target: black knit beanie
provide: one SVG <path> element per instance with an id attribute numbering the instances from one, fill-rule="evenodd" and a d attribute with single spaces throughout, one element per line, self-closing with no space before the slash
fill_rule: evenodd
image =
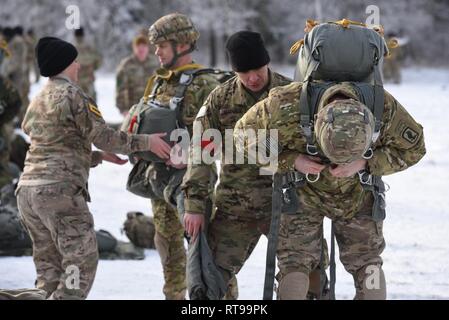
<path id="1" fill-rule="evenodd" d="M 263 66 L 268 64 L 270 62 L 270 58 L 260 34 L 256 32 L 248 31 L 239 31 L 231 36 L 226 43 L 226 47 L 233 70 L 237 72 L 246 72 L 250 70 L 258 69 Z"/>
<path id="2" fill-rule="evenodd" d="M 41 75 L 45 77 L 49 77 L 54 76 L 60 73 L 66 69 L 76 58 L 78 54 L 77 49 L 71 44 L 63 40 L 53 37 L 45 37 L 40 39 L 36 47 L 36 54 Z"/>

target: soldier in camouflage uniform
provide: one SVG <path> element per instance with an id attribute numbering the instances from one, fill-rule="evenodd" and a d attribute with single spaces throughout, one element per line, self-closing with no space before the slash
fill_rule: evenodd
<path id="1" fill-rule="evenodd" d="M 196 41 L 199 37 L 199 33 L 189 18 L 184 15 L 176 13 L 164 16 L 155 22 L 149 29 L 149 39 L 151 44 L 156 46 L 155 53 L 159 60 L 161 67 L 155 73 L 148 83 L 146 92 L 154 92 L 147 98 L 151 101 L 168 108 L 170 101 L 175 95 L 183 71 L 203 68 L 200 65 L 193 63 L 191 53 L 195 48 Z M 151 199 L 155 228 L 156 228 L 155 245 L 160 256 L 163 269 L 165 282 L 163 290 L 166 299 L 185 299 L 186 293 L 186 254 L 184 246 L 184 229 L 178 217 L 176 210 L 164 199 Z M 192 136 L 192 124 L 200 108 L 209 94 L 219 83 L 213 76 L 205 73 L 197 75 L 188 86 L 184 95 L 182 107 L 182 122 Z M 185 161 L 177 166 L 169 161 L 165 163 L 151 163 L 148 176 L 154 180 L 159 180 L 171 170 L 185 170 Z M 132 115 L 138 111 L 139 104 L 131 109 L 122 129 L 127 130 Z"/>
<path id="2" fill-rule="evenodd" d="M 385 246 L 382 230 L 382 220 L 374 218 L 373 193 L 364 189 L 357 173 L 363 169 L 374 177 L 387 175 L 404 170 L 418 162 L 425 155 L 425 148 L 422 128 L 393 97 L 385 91 L 384 110 L 381 120 L 383 124 L 378 138 L 373 145 L 374 118 L 370 110 L 360 102 L 360 97 L 351 84 L 342 82 L 326 89 L 318 105 L 314 134 L 320 156 L 329 160 L 330 165 L 324 165 L 320 158 L 309 156 L 306 151 L 307 144 L 304 132 L 299 125 L 300 118 L 299 105 L 302 83 L 295 83 L 272 90 L 267 98 L 250 109 L 237 124 L 233 136 L 238 140 L 237 147 L 241 150 L 252 146 L 243 147 L 240 129 L 247 133 L 249 129 L 278 129 L 279 158 L 278 171 L 283 172 L 296 170 L 303 174 L 321 175 L 316 183 L 309 183 L 296 191 L 299 198 L 299 208 L 296 215 L 283 215 L 280 228 L 278 253 L 280 272 L 279 298 L 300 299 L 305 298 L 308 286 L 308 275 L 319 262 L 320 256 L 320 232 L 324 216 L 332 219 L 340 252 L 340 259 L 346 269 L 353 277 L 356 290 L 356 299 L 386 299 L 385 279 L 381 268 L 382 264 L 381 254 Z M 371 146 L 373 153 L 369 161 L 363 157 Z M 372 286 L 371 279 L 376 285 Z"/>
<path id="3" fill-rule="evenodd" d="M 157 66 L 154 58 L 149 56 L 149 43 L 148 38 L 142 35 L 139 35 L 134 38 L 132 47 L 133 53 L 121 61 L 117 70 L 116 91 L 116 105 L 122 115 L 126 115 L 131 107 L 139 102 L 144 93 L 147 80 L 149 75 L 153 74 Z"/>
<path id="4" fill-rule="evenodd" d="M 39 71 L 35 55 L 35 50 L 36 40 L 34 34 L 34 32 L 31 28 L 27 33 L 25 37 L 25 41 L 27 45 L 27 69 L 26 73 L 28 76 L 26 80 L 28 81 L 28 92 L 29 90 L 29 75 L 30 71 L 33 71 L 36 84 L 39 81 L 40 77 Z"/>
<path id="5" fill-rule="evenodd" d="M 5 35 L 11 53 L 11 57 L 3 63 L 1 72 L 3 76 L 10 80 L 21 96 L 22 105 L 18 120 L 21 121 L 29 103 L 28 97 L 29 87 L 29 82 L 27 90 L 26 62 L 27 60 L 27 46 L 23 37 L 23 30 L 20 26 L 13 29 L 8 28 Z"/>
<path id="6" fill-rule="evenodd" d="M 213 219 L 208 228 L 208 242 L 217 265 L 221 270 L 226 283 L 238 273 L 256 245 L 262 233 L 267 236 L 271 221 L 272 199 L 272 175 L 260 175 L 257 165 L 226 163 L 223 151 L 221 157 L 220 180 L 214 196 L 216 211 Z M 195 121 L 201 123 L 202 130 L 213 129 L 218 129 L 224 139 L 226 130 L 233 129 L 237 121 L 256 103 L 267 97 L 269 91 L 273 88 L 289 84 L 291 80 L 269 69 L 268 65 L 270 58 L 259 33 L 248 31 L 240 31 L 230 37 L 227 44 L 227 49 L 233 68 L 237 75 L 215 89 L 209 96 L 202 108 Z M 183 181 L 183 188 L 185 193 L 186 225 L 186 230 L 195 237 L 198 221 L 202 226 L 205 212 L 204 200 L 208 195 L 212 166 L 204 163 L 199 164 L 189 161 L 188 169 Z"/>
<path id="7" fill-rule="evenodd" d="M 36 287 L 46 291 L 50 299 L 85 299 L 94 281 L 98 258 L 98 253 L 93 218 L 87 205 L 90 200 L 87 185 L 90 167 L 96 166 L 104 160 L 119 164 L 126 163 L 111 152 L 129 154 L 133 152 L 152 150 L 162 158 L 169 158 L 169 146 L 157 135 L 131 135 L 108 128 L 95 102 L 80 89 L 76 83 L 80 66 L 75 60 L 78 53 L 73 45 L 57 38 L 47 37 L 39 40 L 37 47 L 37 55 L 39 67 L 42 76 L 50 78 L 47 84 L 31 103 L 25 116 L 22 127 L 23 131 L 30 136 L 31 146 L 26 158 L 24 173 L 22 174 L 17 191 L 18 205 L 21 218 L 33 242 L 33 256 L 37 272 Z M 96 151 L 92 152 L 92 143 L 98 148 L 108 152 Z"/>
<path id="8" fill-rule="evenodd" d="M 396 40 L 397 35 L 391 31 L 387 36 L 387 44 L 389 49 L 389 55 L 384 59 L 383 68 L 383 73 L 385 82 L 391 82 L 395 84 L 400 84 L 402 79 L 401 74 L 401 49 L 399 46 L 397 38 Z"/>
<path id="9" fill-rule="evenodd" d="M 251 165 L 226 164 L 222 151 L 220 178 L 214 197 L 216 209 L 215 215 L 208 228 L 208 242 L 217 265 L 221 270 L 226 284 L 236 275 L 254 248 L 262 234 L 267 234 L 270 226 L 271 206 L 271 176 L 260 176 L 258 166 Z M 271 88 L 288 84 L 291 80 L 269 69 L 268 64 L 270 59 L 260 34 L 248 31 L 240 31 L 229 38 L 227 48 L 236 76 L 214 89 L 202 107 L 195 121 L 202 125 L 202 130 L 218 129 L 224 139 L 226 129 L 233 129 L 237 120 L 256 102 L 266 98 Z M 214 165 L 196 164 L 190 159 L 188 169 L 183 181 L 186 232 L 195 237 L 204 224 L 205 214 L 205 200 L 209 195 L 211 171 Z M 238 293 L 232 293 L 235 299 Z"/>
<path id="10" fill-rule="evenodd" d="M 94 84 L 95 82 L 95 71 L 100 68 L 102 62 L 102 58 L 99 52 L 96 50 L 85 41 L 84 33 L 84 29 L 80 28 L 75 30 L 75 45 L 79 53 L 78 60 L 81 66 L 79 74 L 79 85 L 84 92 L 88 95 L 96 102 L 96 93 Z"/>
<path id="11" fill-rule="evenodd" d="M 13 129 L 12 120 L 16 117 L 20 110 L 21 104 L 20 95 L 9 80 L 1 75 L 0 76 L 0 188 L 12 182 L 12 175 L 9 169 L 11 145 L 11 140 Z M 0 40 L 0 65 L 2 64 L 4 57 L 9 58 L 10 54 L 6 43 L 4 40 Z"/>

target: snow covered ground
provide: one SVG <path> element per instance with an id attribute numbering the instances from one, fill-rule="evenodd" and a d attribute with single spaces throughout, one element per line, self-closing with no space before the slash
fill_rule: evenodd
<path id="1" fill-rule="evenodd" d="M 384 178 L 391 188 L 387 194 L 388 210 L 384 230 L 387 246 L 383 255 L 389 299 L 449 299 L 449 148 L 449 69 L 421 69 L 406 69 L 403 74 L 404 82 L 400 85 L 386 85 L 387 90 L 393 94 L 425 128 L 427 155 L 418 165 L 404 172 Z M 96 278 L 89 299 L 163 299 L 162 289 L 163 283 L 162 270 L 157 252 L 147 249 L 145 261 L 100 261 Z M 119 166 L 105 164 L 92 170 L 89 183 L 92 200 L 90 207 L 95 219 L 96 227 L 108 230 L 118 238 L 126 240 L 120 231 L 128 211 L 138 210 L 151 215 L 150 202 L 125 191 L 127 175 L 131 169 L 131 165 Z M 261 299 L 262 295 L 267 241 L 263 238 L 238 276 L 240 299 Z M 35 272 L 31 257 L 0 258 L 0 288 L 10 288 L 33 287 Z M 96 84 L 101 110 L 107 121 L 118 122 L 122 119 L 114 106 L 115 88 L 114 75 L 100 74 Z M 352 299 L 354 291 L 351 277 L 344 270 L 341 264 L 337 263 L 337 299 Z M 32 95 L 36 93 L 42 82 L 33 86 Z M 291 75 L 292 68 L 282 68 L 285 74 Z M 330 231 L 327 224 L 326 234 L 329 238 Z"/>

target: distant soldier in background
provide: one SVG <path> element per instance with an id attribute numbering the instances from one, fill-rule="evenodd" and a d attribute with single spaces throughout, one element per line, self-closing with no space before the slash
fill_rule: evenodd
<path id="1" fill-rule="evenodd" d="M 7 78 L 0 75 L 0 188 L 12 182 L 13 176 L 10 166 L 10 159 L 11 141 L 13 134 L 13 128 L 12 121 L 16 116 L 20 110 L 21 104 L 20 96 L 18 92 Z M 0 40 L 0 66 L 5 57 L 11 57 L 5 40 Z"/>
<path id="2" fill-rule="evenodd" d="M 1 71 L 2 75 L 10 81 L 18 91 L 21 97 L 22 105 L 19 115 L 19 123 L 20 123 L 26 111 L 26 109 L 29 103 L 26 75 L 27 46 L 23 37 L 23 28 L 19 26 L 12 28 L 5 28 L 4 33 L 4 37 L 8 45 L 11 55 L 10 59 L 5 60 L 2 66 Z"/>
<path id="3" fill-rule="evenodd" d="M 169 158 L 170 147 L 157 135 L 131 135 L 116 131 L 107 126 L 95 102 L 82 91 L 77 84 L 79 64 L 76 60 L 78 53 L 73 45 L 57 38 L 46 37 L 39 40 L 36 51 L 40 73 L 49 80 L 29 106 L 21 128 L 31 138 L 31 146 L 27 154 L 24 171 L 20 178 L 17 191 L 17 200 L 20 216 L 32 240 L 33 246 L 33 257 L 36 267 L 37 276 L 36 287 L 45 291 L 50 299 L 86 299 L 94 280 L 98 259 L 98 251 L 93 219 L 86 202 L 90 201 L 87 183 L 90 169 L 105 161 L 121 164 L 126 162 L 110 152 L 129 154 L 139 151 L 153 150 L 163 158 Z M 69 286 L 66 280 L 69 275 L 67 271 L 74 266 L 79 270 L 79 286 Z M 92 151 L 92 144 L 106 152 Z"/>
<path id="4" fill-rule="evenodd" d="M 27 79 L 29 82 L 29 77 L 30 71 L 32 71 L 34 75 L 35 83 L 39 82 L 40 76 L 40 75 L 35 55 L 35 51 L 34 49 L 36 45 L 36 41 L 33 29 L 29 29 L 25 37 L 25 41 L 27 45 L 28 50 L 27 51 L 27 66 L 26 64 L 27 70 Z"/>
<path id="5" fill-rule="evenodd" d="M 116 87 L 116 105 L 122 115 L 126 115 L 131 107 L 135 104 L 137 104 L 144 93 L 147 81 L 147 79 L 159 66 L 154 58 L 149 56 L 149 43 L 148 36 L 141 34 L 139 34 L 133 39 L 132 48 L 133 53 L 121 61 L 117 70 Z"/>
<path id="6" fill-rule="evenodd" d="M 92 99 L 96 100 L 96 93 L 94 85 L 95 79 L 95 72 L 101 65 L 102 61 L 101 54 L 92 47 L 86 43 L 84 29 L 80 28 L 75 30 L 75 46 L 78 50 L 79 54 L 77 59 L 81 66 L 79 73 L 79 85 L 84 92 L 89 95 Z"/>
<path id="7" fill-rule="evenodd" d="M 397 38 L 397 34 L 393 32 L 388 32 L 386 39 L 390 54 L 384 59 L 383 72 L 385 82 L 391 82 L 395 84 L 400 84 L 402 79 L 401 74 L 401 49 Z"/>

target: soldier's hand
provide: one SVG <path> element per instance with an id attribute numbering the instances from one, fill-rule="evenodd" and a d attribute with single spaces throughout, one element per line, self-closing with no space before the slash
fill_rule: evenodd
<path id="1" fill-rule="evenodd" d="M 321 163 L 321 159 L 318 157 L 311 156 L 309 155 L 299 154 L 295 161 L 295 169 L 300 172 L 304 174 L 309 174 L 318 175 L 326 166 L 322 164 Z"/>
<path id="2" fill-rule="evenodd" d="M 192 237 L 192 241 L 194 241 L 199 233 L 202 229 L 204 225 L 205 219 L 204 215 L 202 214 L 197 214 L 186 212 L 184 216 L 184 223 L 185 229 L 188 235 Z"/>
<path id="3" fill-rule="evenodd" d="M 351 177 L 354 175 L 358 172 L 366 168 L 367 160 L 363 159 L 362 159 L 343 165 L 339 165 L 335 167 L 329 169 L 329 172 L 335 177 L 340 178 L 344 178 Z"/>
<path id="4" fill-rule="evenodd" d="M 122 159 L 113 153 L 103 152 L 102 155 L 102 159 L 105 161 L 120 165 L 123 165 L 129 161 L 126 159 Z"/>
<path id="5" fill-rule="evenodd" d="M 170 157 L 170 153 L 171 147 L 161 138 L 167 135 L 165 134 L 167 133 L 156 133 L 150 135 L 150 143 L 149 150 L 154 153 L 159 157 L 162 159 L 169 159 Z"/>
<path id="6" fill-rule="evenodd" d="M 170 158 L 166 163 L 167 166 L 171 166 L 177 169 L 183 169 L 187 167 L 187 150 L 183 150 L 180 144 L 175 144 L 171 150 L 170 157 Z"/>

